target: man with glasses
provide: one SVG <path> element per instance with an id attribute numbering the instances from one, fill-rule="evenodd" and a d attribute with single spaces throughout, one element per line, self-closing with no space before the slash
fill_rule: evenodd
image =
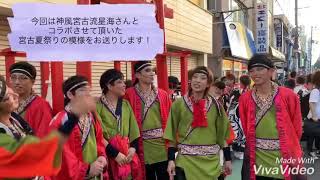
<path id="1" fill-rule="evenodd" d="M 36 76 L 36 68 L 32 65 L 27 62 L 17 62 L 10 67 L 10 72 L 11 78 L 10 76 L 11 84 L 13 89 L 19 96 L 19 106 L 16 113 L 23 117 L 30 125 L 33 130 L 38 137 L 44 137 L 48 132 L 49 124 L 52 118 L 52 110 L 49 104 L 46 100 L 39 96 L 35 94 L 33 90 L 33 86 L 35 82 Z"/>

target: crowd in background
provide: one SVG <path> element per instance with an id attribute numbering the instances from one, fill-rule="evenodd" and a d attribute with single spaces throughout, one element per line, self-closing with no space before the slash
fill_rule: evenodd
<path id="1" fill-rule="evenodd" d="M 238 80 L 231 72 L 222 77 L 214 78 L 210 69 L 200 66 L 188 72 L 188 93 L 182 96 L 180 80 L 172 75 L 168 77 L 170 91 L 166 92 L 156 87 L 155 71 L 150 61 L 139 61 L 134 66 L 135 80 L 125 80 L 122 73 L 114 69 L 107 70 L 100 76 L 101 97 L 93 98 L 90 94 L 90 85 L 87 79 L 81 76 L 72 76 L 63 83 L 63 90 L 65 106 L 64 110 L 53 116 L 50 105 L 42 98 L 34 93 L 33 88 L 36 77 L 36 68 L 27 62 L 19 62 L 10 67 L 10 78 L 7 83 L 0 76 L 0 153 L 8 153 L 0 157 L 0 177 L 36 177 L 42 179 L 116 179 L 170 179 L 177 177 L 184 179 L 194 179 L 198 177 L 209 179 L 216 177 L 221 180 L 232 172 L 231 161 L 231 151 L 235 158 L 242 159 L 251 158 L 247 149 L 256 145 L 247 148 L 249 137 L 255 143 L 255 136 L 245 137 L 253 130 L 257 130 L 257 142 L 257 156 L 261 165 L 268 165 L 267 155 L 263 155 L 265 148 L 280 153 L 279 141 L 288 141 L 279 126 L 288 126 L 285 131 L 296 132 L 295 138 L 300 141 L 300 131 L 303 125 L 303 135 L 301 139 L 307 142 L 306 154 L 314 158 L 320 158 L 320 71 L 304 76 L 292 71 L 287 78 L 279 81 L 272 76 L 275 70 L 272 62 L 265 56 L 258 55 L 249 60 L 249 75 L 242 75 Z M 21 168 L 21 164 L 29 161 L 37 168 Z M 273 128 L 268 135 L 256 126 Z M 22 174 L 14 174 L 11 167 L 20 167 Z M 300 158 L 299 147 L 291 154 Z M 292 143 L 284 145 L 290 149 L 296 141 L 292 138 Z M 28 152 L 34 152 L 29 156 L 34 157 L 34 162 L 27 158 Z M 279 108 L 290 109 L 278 115 Z M 31 150 L 27 143 L 35 141 Z M 275 179 L 283 179 L 283 175 L 278 174 Z M 21 161 L 10 161 L 18 156 Z M 273 144 L 264 148 L 264 142 Z M 273 136 L 272 142 L 264 137 Z M 42 149 L 38 151 L 34 148 L 41 145 Z M 219 160 L 219 150 L 223 154 Z M 251 116 L 258 121 L 253 123 Z M 271 155 L 280 158 L 280 154 Z M 263 177 L 258 174 L 257 179 Z M 280 122 L 278 117 L 285 121 Z M 198 175 L 199 170 L 204 172 Z M 60 163 L 61 169 L 57 169 Z"/>

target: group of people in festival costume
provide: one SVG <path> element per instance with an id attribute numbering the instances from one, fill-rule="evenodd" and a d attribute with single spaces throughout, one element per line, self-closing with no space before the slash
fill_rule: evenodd
<path id="1" fill-rule="evenodd" d="M 172 103 L 166 91 L 156 88 L 153 84 L 155 74 L 150 61 L 140 61 L 134 64 L 135 80 L 133 86 L 127 89 L 121 72 L 111 68 L 101 75 L 100 82 L 102 93 L 98 101 L 90 95 L 90 85 L 85 77 L 79 76 L 72 76 L 63 83 L 64 103 L 64 109 L 53 117 L 49 104 L 33 92 L 32 87 L 36 78 L 36 69 L 27 62 L 18 62 L 10 67 L 10 88 L 6 83 L 3 77 L 0 78 L 0 179 L 45 179 L 62 180 L 103 179 L 122 180 L 126 179 L 141 180 L 167 180 L 171 179 L 184 180 L 219 180 L 232 173 L 230 139 L 234 132 L 223 104 L 209 93 L 213 82 L 213 74 L 207 67 L 201 66 L 197 67 L 190 72 L 189 92 Z M 302 152 L 299 142 L 302 130 L 299 100 L 295 94 L 287 89 L 276 85 L 270 80 L 274 71 L 274 66 L 267 56 L 261 55 L 255 55 L 249 62 L 248 66 L 249 74 L 255 84 L 253 90 L 247 90 L 238 97 L 238 118 L 246 138 L 244 149 L 244 159 L 242 175 L 243 180 L 264 180 L 272 179 L 301 180 L 306 178 L 302 174 L 294 175 L 289 172 L 274 174 L 262 174 L 255 171 L 255 166 L 266 168 L 284 166 L 295 167 L 304 165 L 297 163 L 284 163 L 279 165 L 274 161 L 278 158 L 302 158 Z M 221 167 L 221 160 L 225 162 Z M 223 156 L 219 155 L 223 150 Z"/>

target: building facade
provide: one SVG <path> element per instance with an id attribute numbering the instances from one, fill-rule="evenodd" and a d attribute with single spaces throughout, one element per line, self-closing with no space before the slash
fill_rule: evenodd
<path id="1" fill-rule="evenodd" d="M 192 53 L 188 58 L 188 70 L 199 65 L 207 65 L 208 59 L 208 55 L 212 54 L 212 17 L 211 13 L 207 11 L 207 0 L 165 0 L 164 2 L 168 8 L 173 8 L 173 19 L 165 19 L 165 34 L 167 49 L 168 52 L 174 52 L 184 50 L 190 51 Z M 77 4 L 77 0 L 32 0 L 28 1 L 24 0 L 2 0 L 0 3 L 0 52 L 10 47 L 8 42 L 7 35 L 10 31 L 10 28 L 8 24 L 7 17 L 12 17 L 13 15 L 11 9 L 13 4 L 21 2 L 36 2 L 60 4 L 60 3 L 69 4 Z M 92 62 L 91 65 L 92 88 L 94 96 L 99 96 L 101 91 L 99 85 L 99 78 L 103 71 L 114 67 L 114 62 Z M 168 76 L 172 75 L 180 78 L 181 73 L 180 58 L 176 56 L 167 56 L 167 62 Z M 46 83 L 49 87 L 48 91 L 50 92 L 51 80 L 43 82 L 41 80 L 40 62 L 30 62 L 37 68 L 38 76 L 35 85 L 35 92 L 41 95 L 41 87 Z M 64 79 L 76 74 L 76 62 L 69 62 L 67 63 L 63 63 L 63 75 Z M 131 62 L 121 62 L 121 70 L 124 74 L 126 79 L 131 79 L 132 72 L 131 71 Z M 5 57 L 0 55 L 0 74 L 4 76 L 6 72 L 5 63 Z M 19 57 L 21 58 L 16 57 L 14 61 L 23 61 L 27 59 Z M 51 93 L 48 93 L 47 99 L 50 100 L 52 99 Z M 155 60 L 151 62 L 155 64 Z"/>
<path id="2" fill-rule="evenodd" d="M 285 66 L 286 59 L 285 54 L 288 54 L 288 44 L 286 38 L 288 39 L 289 34 L 291 30 L 288 26 L 287 19 L 284 26 L 284 20 L 280 19 L 281 29 L 281 41 L 285 44 L 281 45 L 281 49 L 277 48 L 277 41 L 276 30 L 278 30 L 274 23 L 274 7 L 277 2 L 269 0 L 248 0 L 244 1 L 236 0 L 217 0 L 216 7 L 213 12 L 214 16 L 213 21 L 213 55 L 209 57 L 209 67 L 213 68 L 218 67 L 219 71 L 216 71 L 215 76 L 220 77 L 224 76 L 228 73 L 231 73 L 235 75 L 237 79 L 243 74 L 247 74 L 247 65 L 248 61 L 256 51 L 255 45 L 256 37 L 256 7 L 258 3 L 262 3 L 267 4 L 268 8 L 268 51 L 269 51 L 267 55 L 272 59 L 281 71 Z"/>
<path id="3" fill-rule="evenodd" d="M 254 0 L 241 1 L 237 0 L 216 0 L 216 7 L 213 11 L 213 54 L 209 57 L 209 61 L 208 66 L 213 69 L 216 69 L 215 74 L 216 77 L 220 77 L 224 76 L 229 73 L 231 73 L 235 75 L 237 79 L 243 74 L 247 73 L 247 63 L 250 58 L 254 52 L 253 24 L 254 8 Z"/>

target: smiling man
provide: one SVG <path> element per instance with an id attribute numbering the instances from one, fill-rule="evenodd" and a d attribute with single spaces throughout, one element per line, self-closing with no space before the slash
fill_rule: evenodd
<path id="1" fill-rule="evenodd" d="M 109 143 L 107 146 L 107 154 L 110 159 L 111 175 L 113 179 L 128 179 L 130 175 L 135 180 L 142 180 L 143 178 L 141 172 L 139 159 L 136 153 L 138 149 L 138 139 L 140 135 L 140 131 L 131 107 L 128 101 L 123 99 L 122 97 L 125 93 L 126 87 L 123 74 L 119 71 L 115 69 L 109 69 L 102 74 L 100 80 L 100 86 L 102 90 L 102 95 L 97 104 L 97 112 L 100 117 L 104 137 Z"/>
<path id="2" fill-rule="evenodd" d="M 48 132 L 49 124 L 52 118 L 52 112 L 51 108 L 49 104 L 46 100 L 35 94 L 33 88 L 36 78 L 36 68 L 32 65 L 27 62 L 17 62 L 10 67 L 10 71 L 11 77 L 10 75 L 11 84 L 13 89 L 19 96 L 19 106 L 16 113 L 23 117 L 30 125 L 37 136 L 41 137 L 45 136 Z"/>
<path id="3" fill-rule="evenodd" d="M 153 84 L 154 82 L 155 74 L 150 61 L 139 61 L 134 66 L 134 70 L 136 79 L 133 87 L 127 89 L 125 97 L 130 103 L 139 126 L 142 138 L 139 139 L 139 150 L 138 152 L 142 167 L 146 167 L 143 172 L 147 180 L 154 180 L 158 179 L 165 180 L 169 179 L 167 171 L 167 150 L 165 141 L 163 137 L 164 128 L 165 129 L 171 103 L 169 96 L 165 91 L 155 87 Z"/>
<path id="4" fill-rule="evenodd" d="M 242 170 L 242 180 L 267 180 L 284 179 L 286 180 L 297 179 L 301 180 L 305 178 L 301 175 L 292 175 L 290 171 L 274 173 L 264 173 L 268 170 L 273 169 L 279 169 L 288 167 L 302 167 L 302 164 L 299 164 L 299 160 L 302 156 L 301 146 L 299 142 L 302 134 L 302 124 L 299 100 L 292 90 L 283 87 L 279 87 L 271 81 L 272 75 L 275 70 L 272 62 L 266 55 L 256 55 L 250 59 L 248 66 L 249 74 L 255 84 L 253 89 L 247 92 L 241 96 L 239 101 L 240 117 L 246 138 L 245 155 Z M 292 159 L 296 159 L 295 163 L 280 163 L 276 161 L 281 158 L 285 160 Z M 265 171 L 261 171 L 256 169 L 264 169 Z"/>
<path id="5" fill-rule="evenodd" d="M 70 137 L 63 148 L 61 169 L 57 175 L 51 179 L 55 180 L 82 180 L 86 179 L 103 180 L 108 180 L 107 163 L 107 157 L 105 153 L 105 145 L 103 139 L 103 134 L 100 122 L 96 113 L 95 114 L 96 105 L 94 99 L 91 95 L 91 89 L 89 84 L 87 78 L 79 75 L 69 77 L 63 84 L 64 102 L 65 108 L 57 114 L 51 122 L 50 128 L 55 129 L 59 127 L 67 120 L 73 117 L 68 114 L 75 114 L 74 109 L 75 109 L 79 112 L 77 125 L 70 134 Z M 79 104 L 82 104 L 80 111 L 79 109 Z"/>
<path id="6" fill-rule="evenodd" d="M 228 148 L 226 142 L 229 138 L 230 123 L 225 112 L 220 104 L 208 94 L 210 88 L 213 80 L 213 76 L 211 71 L 207 67 L 199 66 L 190 73 L 191 79 L 191 83 L 188 94 L 177 100 L 173 103 L 164 136 L 170 143 L 170 146 L 168 150 L 168 169 L 167 169 L 171 179 L 186 180 L 217 180 L 221 173 L 224 172 L 228 176 L 232 170 L 231 163 L 231 159 L 230 148 Z M 220 165 L 219 149 L 223 149 L 225 157 L 225 166 L 224 171 L 222 171 Z M 175 157 L 176 149 L 178 152 L 176 159 Z"/>

